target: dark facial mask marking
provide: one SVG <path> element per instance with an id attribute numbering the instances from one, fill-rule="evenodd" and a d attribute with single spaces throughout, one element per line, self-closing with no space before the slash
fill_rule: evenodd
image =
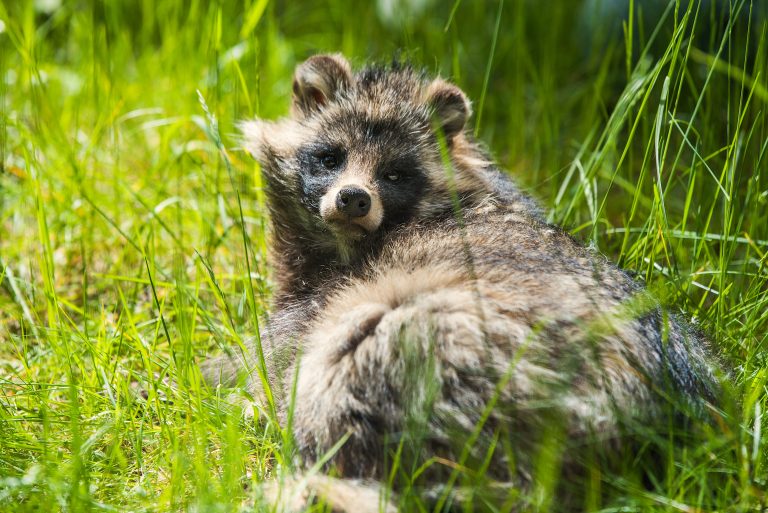
<path id="1" fill-rule="evenodd" d="M 381 163 L 377 170 L 377 182 L 379 186 L 379 194 L 383 204 L 384 212 L 384 220 L 381 227 L 390 227 L 410 220 L 427 192 L 428 186 L 428 180 L 423 170 L 418 166 L 418 158 L 413 155 L 408 155 L 389 162 Z M 397 180 L 390 180 L 391 175 L 397 176 Z"/>
<path id="2" fill-rule="evenodd" d="M 296 157 L 299 167 L 299 180 L 301 188 L 301 203 L 314 213 L 319 213 L 320 200 L 346 166 L 347 160 L 347 154 L 340 146 L 323 142 L 303 146 L 297 153 Z"/>

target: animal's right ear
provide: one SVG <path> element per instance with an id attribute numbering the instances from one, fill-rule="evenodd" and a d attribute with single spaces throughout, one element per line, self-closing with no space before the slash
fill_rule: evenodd
<path id="1" fill-rule="evenodd" d="M 352 82 L 351 68 L 347 60 L 339 54 L 325 54 L 311 57 L 296 68 L 293 81 L 293 101 L 292 106 L 295 117 L 306 117 L 320 110 L 331 101 L 340 93 L 348 89 Z"/>

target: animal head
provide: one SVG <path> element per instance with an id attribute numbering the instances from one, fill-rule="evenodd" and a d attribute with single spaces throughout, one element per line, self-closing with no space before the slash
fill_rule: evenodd
<path id="1" fill-rule="evenodd" d="M 429 79 L 407 66 L 371 67 L 354 74 L 346 59 L 336 54 L 314 56 L 297 67 L 293 81 L 293 96 L 290 116 L 274 122 L 259 120 L 245 122 L 242 126 L 246 149 L 261 163 L 277 240 L 299 240 L 315 249 L 331 249 L 343 260 L 348 259 L 373 239 L 404 223 L 450 213 L 457 202 L 488 193 L 480 170 L 490 165 L 463 132 L 471 111 L 470 102 L 459 88 L 439 78 Z"/>

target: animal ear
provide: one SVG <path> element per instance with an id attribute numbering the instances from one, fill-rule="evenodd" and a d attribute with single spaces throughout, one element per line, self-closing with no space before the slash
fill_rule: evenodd
<path id="1" fill-rule="evenodd" d="M 462 131 L 471 113 L 471 105 L 467 97 L 460 88 L 441 79 L 435 79 L 428 87 L 425 94 L 425 102 L 430 108 L 445 137 L 449 141 L 456 135 Z"/>
<path id="2" fill-rule="evenodd" d="M 347 60 L 339 54 L 325 54 L 311 57 L 296 68 L 293 81 L 293 109 L 295 114 L 301 116 L 308 116 L 321 109 L 341 92 L 348 89 L 352 81 L 351 67 Z"/>

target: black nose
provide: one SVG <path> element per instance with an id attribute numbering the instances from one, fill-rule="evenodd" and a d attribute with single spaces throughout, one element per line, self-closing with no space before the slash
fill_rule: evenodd
<path id="1" fill-rule="evenodd" d="M 356 187 L 344 187 L 339 192 L 336 199 L 336 207 L 343 213 L 351 217 L 363 217 L 369 212 L 371 204 L 371 199 L 368 193 L 361 189 Z"/>

